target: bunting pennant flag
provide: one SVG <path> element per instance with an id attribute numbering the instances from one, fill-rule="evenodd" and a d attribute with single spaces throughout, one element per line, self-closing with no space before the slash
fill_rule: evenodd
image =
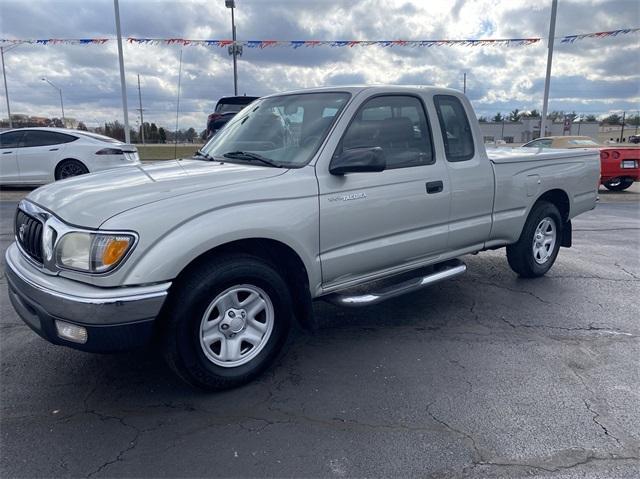
<path id="1" fill-rule="evenodd" d="M 542 42 L 543 38 L 539 37 L 530 38 L 471 39 L 415 40 L 259 40 L 235 41 L 237 45 L 253 49 L 278 48 L 314 48 L 323 46 L 333 48 L 347 48 L 375 46 L 385 48 L 398 48 L 402 47 L 419 48 L 426 48 L 446 46 L 465 46 L 469 47 L 490 46 L 526 46 Z M 233 40 L 221 40 L 209 39 L 201 40 L 177 38 L 151 38 L 129 37 L 125 40 L 130 44 L 155 45 L 199 46 L 225 48 L 234 44 Z M 32 44 L 37 45 L 56 45 L 60 44 L 79 45 L 89 45 L 104 44 L 116 40 L 112 38 L 83 38 L 79 39 L 0 39 L 0 45 Z M 556 37 L 561 43 L 570 44 L 589 38 L 600 38 L 615 37 L 640 32 L 640 28 L 629 28 L 609 31 L 597 32 Z"/>
<path id="2" fill-rule="evenodd" d="M 632 29 L 622 29 L 609 31 L 588 33 L 584 34 L 574 35 L 568 35 L 561 38 L 561 43 L 573 43 L 578 40 L 581 40 L 587 38 L 602 38 L 640 32 L 640 28 L 634 28 Z"/>

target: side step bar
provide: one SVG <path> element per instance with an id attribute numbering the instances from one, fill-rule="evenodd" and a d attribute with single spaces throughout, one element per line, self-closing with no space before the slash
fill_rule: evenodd
<path id="1" fill-rule="evenodd" d="M 400 295 L 415 291 L 443 280 L 455 277 L 462 274 L 466 271 L 466 264 L 459 260 L 455 259 L 438 265 L 434 265 L 433 271 L 428 274 L 409 279 L 396 284 L 381 288 L 380 290 L 357 294 L 348 294 L 348 291 L 328 295 L 322 299 L 338 306 L 349 307 L 358 307 L 372 305 Z"/>

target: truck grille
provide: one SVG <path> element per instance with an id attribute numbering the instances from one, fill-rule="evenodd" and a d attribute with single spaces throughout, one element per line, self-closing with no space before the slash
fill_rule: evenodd
<path id="1" fill-rule="evenodd" d="M 43 227 L 43 223 L 20 210 L 17 210 L 15 222 L 15 233 L 17 240 L 23 251 L 27 253 L 31 258 L 39 263 L 43 263 L 42 241 Z"/>

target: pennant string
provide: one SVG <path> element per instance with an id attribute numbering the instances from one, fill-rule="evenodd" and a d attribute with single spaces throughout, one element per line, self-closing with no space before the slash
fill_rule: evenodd
<path id="1" fill-rule="evenodd" d="M 466 46 L 470 47 L 485 46 L 526 46 L 539 43 L 544 39 L 538 36 L 529 38 L 471 39 L 415 40 L 272 40 L 259 40 L 235 41 L 236 45 L 254 49 L 277 48 L 314 48 L 320 46 L 327 46 L 333 48 L 340 48 L 347 47 L 351 48 L 375 46 L 385 48 L 410 47 L 427 48 L 445 46 Z M 151 38 L 127 37 L 126 41 L 130 44 L 149 45 L 166 45 L 199 46 L 225 48 L 234 44 L 233 40 L 204 39 L 200 40 L 177 38 Z M 59 39 L 0 39 L 0 45 L 30 44 L 39 45 L 56 45 L 60 44 L 81 45 L 102 45 L 114 41 L 114 38 L 99 38 Z M 590 38 L 600 39 L 640 32 L 640 28 L 628 28 L 608 31 L 586 33 L 554 37 L 564 44 L 572 44 L 578 41 Z"/>

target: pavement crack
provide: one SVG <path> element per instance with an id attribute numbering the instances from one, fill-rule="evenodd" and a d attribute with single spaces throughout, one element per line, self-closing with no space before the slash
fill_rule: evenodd
<path id="1" fill-rule="evenodd" d="M 135 448 L 138 443 L 138 439 L 142 432 L 140 429 L 128 423 L 121 417 L 105 415 L 96 411 L 87 411 L 87 413 L 92 414 L 100 418 L 101 421 L 114 420 L 118 421 L 122 426 L 134 430 L 134 436 L 127 446 L 119 451 L 115 458 L 104 462 L 97 468 L 86 475 L 87 479 L 99 473 L 111 465 L 124 460 L 123 456 Z"/>
<path id="2" fill-rule="evenodd" d="M 514 323 L 503 317 L 498 318 L 510 327 L 515 329 L 519 328 L 538 329 L 547 329 L 567 331 L 582 331 L 586 332 L 597 331 L 603 331 L 612 334 L 627 336 L 635 336 L 632 334 L 615 328 L 594 326 L 591 324 L 587 327 L 569 327 L 545 325 L 540 325 L 525 323 Z"/>
<path id="3" fill-rule="evenodd" d="M 483 285 L 491 286 L 496 288 L 505 290 L 511 292 L 527 295 L 532 297 L 540 302 L 550 305 L 557 305 L 557 303 L 552 302 L 545 299 L 530 291 L 523 290 L 509 287 L 505 285 L 503 285 L 496 283 L 483 281 L 476 279 L 472 279 L 472 281 Z"/>
<path id="4" fill-rule="evenodd" d="M 445 421 L 437 417 L 431 410 L 431 408 L 434 403 L 431 403 L 426 406 L 426 411 L 432 419 L 434 421 L 447 429 L 452 432 L 462 437 L 471 445 L 473 453 L 473 464 L 483 463 L 483 455 L 478 446 L 474 438 L 470 434 L 456 428 L 452 426 Z"/>
<path id="5" fill-rule="evenodd" d="M 615 440 L 619 447 L 623 447 L 619 439 L 608 431 L 608 428 L 603 425 L 599 420 L 600 414 L 592 408 L 587 400 L 583 400 L 585 406 L 589 412 L 593 414 L 593 419 L 592 417 L 593 422 L 599 426 L 603 431 L 606 436 L 610 437 Z"/>

